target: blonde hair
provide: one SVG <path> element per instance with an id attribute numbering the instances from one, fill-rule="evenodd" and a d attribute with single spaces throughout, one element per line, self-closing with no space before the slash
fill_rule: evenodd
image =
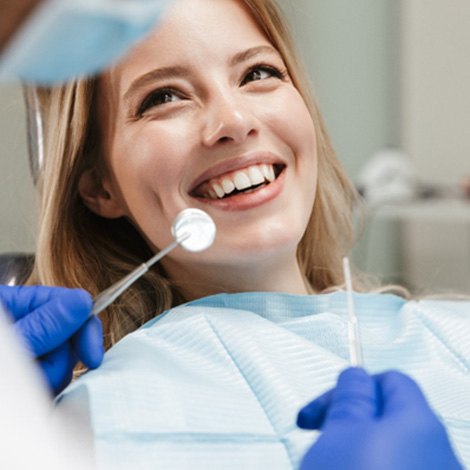
<path id="1" fill-rule="evenodd" d="M 84 288 L 94 295 L 118 280 L 153 253 L 131 223 L 124 219 L 113 220 L 101 218 L 90 211 L 81 200 L 78 189 L 79 179 L 84 172 L 90 170 L 98 181 L 105 170 L 101 134 L 97 112 L 97 97 L 98 79 L 76 80 L 62 87 L 37 89 L 44 123 L 45 161 L 39 180 L 41 202 L 36 262 L 31 282 Z M 242 0 L 245 6 L 283 58 L 294 84 L 303 97 L 312 117 L 316 131 L 318 160 L 318 182 L 316 198 L 308 226 L 298 248 L 298 260 L 306 280 L 314 293 L 329 290 L 343 283 L 341 259 L 353 245 L 352 208 L 357 199 L 356 192 L 337 159 L 317 106 L 311 93 L 307 78 L 298 58 L 286 24 L 274 0 Z M 163 311 L 183 301 L 182 296 L 158 266 L 146 275 L 104 312 L 105 346 L 109 347 L 126 334 Z"/>

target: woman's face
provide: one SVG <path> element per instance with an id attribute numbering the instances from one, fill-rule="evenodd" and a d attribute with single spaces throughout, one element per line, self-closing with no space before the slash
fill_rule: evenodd
<path id="1" fill-rule="evenodd" d="M 296 247 L 305 230 L 315 200 L 317 163 L 314 126 L 303 99 L 292 83 L 282 59 L 241 4 L 235 0 L 178 0 L 155 31 L 129 55 L 103 77 L 100 89 L 100 108 L 105 138 L 105 159 L 109 171 L 103 183 L 107 193 L 100 206 L 102 215 L 110 217 L 126 216 L 132 220 L 155 251 L 171 242 L 171 225 L 178 212 L 187 207 L 201 208 L 213 217 L 218 230 L 215 244 L 203 254 L 190 254 L 179 248 L 166 258 L 166 266 L 169 271 L 178 264 L 188 269 L 199 263 L 223 266 L 250 265 L 274 258 L 295 260 Z"/>

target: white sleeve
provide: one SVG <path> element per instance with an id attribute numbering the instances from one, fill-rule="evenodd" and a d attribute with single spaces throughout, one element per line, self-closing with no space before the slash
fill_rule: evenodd
<path id="1" fill-rule="evenodd" d="M 0 468 L 16 469 L 37 468 L 47 468 L 51 470 L 63 470 L 64 468 L 76 470 L 91 469 L 90 449 L 83 449 L 81 436 L 71 432 L 63 423 L 63 415 L 55 419 L 53 411 L 52 400 L 47 391 L 45 384 L 37 370 L 32 359 L 21 346 L 7 320 L 7 316 L 0 304 L 0 430 L 0 439 L 2 450 L 0 454 Z"/>

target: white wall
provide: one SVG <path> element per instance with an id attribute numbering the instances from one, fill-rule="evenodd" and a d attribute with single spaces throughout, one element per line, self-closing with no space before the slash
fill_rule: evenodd
<path id="1" fill-rule="evenodd" d="M 22 97 L 19 86 L 9 85 L 1 85 L 0 90 L 0 190 L 0 253 L 21 251 L 32 252 L 34 244 L 34 220 L 35 204 L 32 180 L 29 172 L 24 107 Z"/>
<path id="2" fill-rule="evenodd" d="M 375 150 L 387 144 L 402 145 L 415 161 L 420 175 L 426 180 L 455 183 L 464 172 L 470 173 L 470 63 L 469 55 L 470 35 L 470 0 L 437 1 L 409 0 L 280 0 L 295 26 L 295 33 L 298 39 L 324 115 L 338 153 L 353 179 L 364 162 Z"/>
<path id="3" fill-rule="evenodd" d="M 402 127 L 403 145 L 415 162 L 421 176 L 431 181 L 445 183 L 454 183 L 459 180 L 464 172 L 470 174 L 470 0 L 436 1 L 412 0 L 402 0 L 402 45 L 403 67 L 402 107 L 403 111 Z"/>
<path id="4" fill-rule="evenodd" d="M 402 134 L 403 146 L 414 162 L 420 177 L 426 181 L 455 187 L 464 174 L 470 175 L 470 56 L 468 51 L 470 44 L 470 2 L 466 0 L 438 1 L 402 0 L 402 117 Z M 425 221 L 417 219 L 406 223 L 403 234 L 407 281 L 421 289 L 438 291 L 443 290 L 470 293 L 470 217 L 463 216 L 470 213 L 470 203 L 462 204 L 462 217 L 449 218 L 450 209 L 440 210 L 436 203 L 433 217 Z"/>
<path id="5" fill-rule="evenodd" d="M 399 103 L 399 65 L 398 30 L 399 12 L 397 0 L 281 0 L 295 27 L 295 33 L 308 68 L 320 106 L 338 154 L 350 176 L 355 179 L 365 161 L 377 150 L 387 145 L 396 145 L 400 144 Z"/>

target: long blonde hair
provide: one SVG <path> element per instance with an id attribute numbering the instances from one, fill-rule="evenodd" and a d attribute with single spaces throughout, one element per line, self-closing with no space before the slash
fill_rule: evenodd
<path id="1" fill-rule="evenodd" d="M 101 134 L 97 112 L 97 98 L 98 78 L 75 81 L 60 87 L 37 89 L 44 123 L 45 161 L 38 180 L 41 203 L 35 269 L 29 282 L 84 288 L 94 295 L 118 280 L 152 254 L 146 243 L 130 222 L 124 219 L 112 220 L 97 216 L 86 207 L 79 196 L 78 186 L 80 177 L 84 171 L 91 170 L 98 182 L 105 170 Z M 303 97 L 312 117 L 316 130 L 318 162 L 318 182 L 316 198 L 308 226 L 298 248 L 298 260 L 306 280 L 314 292 L 321 292 L 342 284 L 342 257 L 352 248 L 353 238 L 351 223 L 353 205 L 357 199 L 355 189 L 345 174 L 336 157 L 304 71 L 301 65 L 285 22 L 274 0 L 241 0 L 283 58 L 294 84 Z M 158 266 L 132 287 L 103 314 L 106 348 L 125 335 L 156 315 L 184 300 L 176 288 Z"/>

